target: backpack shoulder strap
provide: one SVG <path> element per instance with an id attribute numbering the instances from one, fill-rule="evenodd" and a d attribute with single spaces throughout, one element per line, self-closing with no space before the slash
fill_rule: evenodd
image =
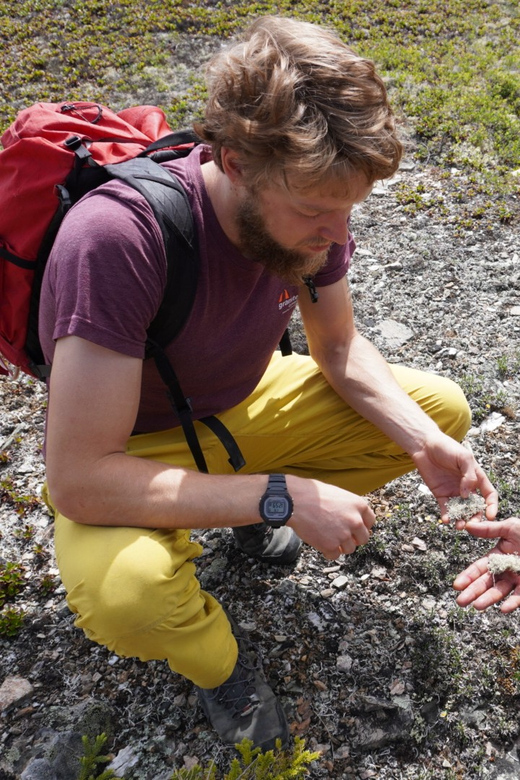
<path id="1" fill-rule="evenodd" d="M 184 396 L 174 369 L 163 348 L 179 333 L 191 310 L 195 297 L 199 267 L 198 246 L 192 212 L 185 192 L 177 178 L 150 158 L 136 158 L 126 162 L 104 167 L 111 177 L 124 181 L 144 196 L 151 207 L 159 225 L 164 239 L 167 263 L 167 281 L 162 303 L 148 330 L 147 347 L 147 357 L 153 357 L 160 375 L 168 390 L 169 399 L 178 417 L 198 469 L 207 474 L 208 468 L 193 423 L 190 400 Z M 245 461 L 235 440 L 225 426 L 213 415 L 199 420 L 214 432 L 228 453 L 230 463 L 236 472 L 245 465 Z"/>
<path id="2" fill-rule="evenodd" d="M 192 307 L 197 285 L 199 266 L 199 257 L 196 232 L 190 205 L 185 192 L 178 179 L 159 164 L 148 158 L 136 158 L 125 162 L 104 166 L 110 177 L 124 181 L 143 195 L 149 204 L 160 227 L 164 242 L 167 264 L 167 279 L 163 301 L 148 331 L 149 338 L 162 347 L 166 346 L 178 333 L 186 321 Z"/>

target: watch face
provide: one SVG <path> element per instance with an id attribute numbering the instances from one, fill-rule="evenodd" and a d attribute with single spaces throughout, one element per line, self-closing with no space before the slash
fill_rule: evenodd
<path id="1" fill-rule="evenodd" d="M 290 511 L 289 501 L 283 496 L 281 497 L 268 497 L 264 503 L 264 512 L 269 519 L 285 519 Z"/>

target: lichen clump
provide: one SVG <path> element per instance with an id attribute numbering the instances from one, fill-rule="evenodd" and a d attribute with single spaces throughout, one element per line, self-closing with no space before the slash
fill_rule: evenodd
<path id="1" fill-rule="evenodd" d="M 493 554 L 489 556 L 488 565 L 488 569 L 492 574 L 497 575 L 509 571 L 520 573 L 520 556 L 512 554 Z"/>
<path id="2" fill-rule="evenodd" d="M 467 498 L 459 497 L 461 496 L 450 498 L 447 504 L 448 515 L 451 520 L 469 520 L 477 514 L 484 512 L 486 506 L 484 498 L 481 495 L 472 493 Z"/>

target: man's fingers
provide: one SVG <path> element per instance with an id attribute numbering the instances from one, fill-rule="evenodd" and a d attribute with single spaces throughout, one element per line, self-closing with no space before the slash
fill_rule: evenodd
<path id="1" fill-rule="evenodd" d="M 492 579 L 486 575 L 483 576 L 466 587 L 457 598 L 456 601 L 459 606 L 464 607 L 474 604 L 475 601 L 486 593 L 489 592 L 493 585 Z"/>
<path id="2" fill-rule="evenodd" d="M 502 601 L 511 591 L 513 587 L 512 582 L 505 579 L 498 580 L 480 596 L 473 601 L 472 606 L 479 611 L 487 609 L 490 606 Z"/>
<path id="3" fill-rule="evenodd" d="M 460 484 L 460 496 L 467 497 L 471 492 L 479 491 L 486 501 L 486 516 L 488 520 L 493 520 L 496 516 L 498 509 L 498 494 L 488 477 L 482 468 L 472 460 L 469 464 L 469 469 L 462 477 Z"/>
<path id="4" fill-rule="evenodd" d="M 485 521 L 471 520 L 466 523 L 465 529 L 474 536 L 482 538 L 496 538 L 506 536 L 511 524 L 510 519 L 498 522 L 494 521 Z M 512 518 L 512 520 L 516 520 L 516 518 Z"/>
<path id="5" fill-rule="evenodd" d="M 348 555 L 352 554 L 356 549 L 358 545 L 356 544 L 355 540 L 351 538 L 351 539 L 343 541 L 340 547 L 341 553 Z"/>
<path id="6" fill-rule="evenodd" d="M 505 615 L 512 612 L 520 607 L 520 587 L 517 587 L 514 594 L 509 597 L 501 606 L 501 610 Z"/>
<path id="7" fill-rule="evenodd" d="M 360 523 L 346 536 L 341 540 L 338 548 L 340 556 L 342 554 L 349 555 L 354 553 L 357 547 L 366 544 L 369 540 L 371 535 L 370 528 L 363 523 Z M 325 556 L 329 558 L 333 556 Z M 338 557 L 336 554 L 334 558 Z"/>
<path id="8" fill-rule="evenodd" d="M 453 584 L 454 589 L 462 591 L 469 587 L 471 584 L 476 582 L 482 576 L 488 575 L 491 583 L 492 579 L 488 569 L 488 558 L 485 557 L 473 563 L 465 570 L 457 576 Z"/>
<path id="9" fill-rule="evenodd" d="M 486 506 L 485 515 L 488 521 L 492 521 L 495 519 L 498 511 L 498 505 L 499 499 L 497 491 L 490 481 L 485 472 L 479 467 L 477 470 L 479 477 L 479 488 L 481 495 L 486 499 Z"/>
<path id="10" fill-rule="evenodd" d="M 466 529 L 471 535 L 482 538 L 493 538 L 500 537 L 503 529 L 502 523 L 487 521 L 470 520 L 466 524 Z"/>
<path id="11" fill-rule="evenodd" d="M 480 612 L 510 596 L 501 607 L 502 612 L 512 612 L 520 606 L 520 585 L 517 574 L 507 573 L 495 578 L 487 569 L 487 558 L 484 558 L 469 567 L 457 577 L 454 583 L 454 589 L 462 591 L 456 600 L 458 605 L 462 607 L 472 606 Z M 481 571 L 484 565 L 486 571 Z"/>
<path id="12" fill-rule="evenodd" d="M 363 511 L 363 522 L 365 527 L 370 530 L 375 523 L 376 517 L 374 513 L 367 503 L 364 513 Z"/>
<path id="13" fill-rule="evenodd" d="M 470 470 L 462 475 L 459 487 L 460 497 L 466 498 L 477 489 L 480 480 L 479 479 L 473 458 L 472 457 L 469 466 Z"/>
<path id="14" fill-rule="evenodd" d="M 371 535 L 370 530 L 365 526 L 363 525 L 358 528 L 352 533 L 352 537 L 357 547 L 358 546 L 366 544 L 369 540 Z"/>

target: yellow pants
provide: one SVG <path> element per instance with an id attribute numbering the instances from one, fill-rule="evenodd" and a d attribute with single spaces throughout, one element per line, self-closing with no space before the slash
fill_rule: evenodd
<path id="1" fill-rule="evenodd" d="M 215 687 L 227 679 L 235 665 L 237 650 L 225 613 L 214 598 L 200 589 L 193 561 L 201 552 L 200 545 L 190 540 L 190 531 L 80 525 L 56 513 L 55 536 L 57 560 L 71 609 L 78 615 L 76 623 L 88 637 L 122 656 L 133 656 L 143 660 L 166 659 L 172 669 L 202 687 Z M 345 404 L 330 387 L 310 358 L 297 355 L 282 358 L 277 352 L 257 389 L 242 403 L 219 416 L 234 435 L 247 462 L 243 472 L 282 472 L 321 479 L 362 495 L 413 469 L 412 460 L 382 433 Z M 402 367 L 390 366 L 397 380 L 450 437 L 462 439 L 470 424 L 470 411 L 461 389 L 448 379 Z M 195 469 L 181 430 L 175 429 L 132 437 L 128 443 L 128 454 Z M 210 473 L 232 473 L 224 447 L 205 426 L 196 426 Z"/>

